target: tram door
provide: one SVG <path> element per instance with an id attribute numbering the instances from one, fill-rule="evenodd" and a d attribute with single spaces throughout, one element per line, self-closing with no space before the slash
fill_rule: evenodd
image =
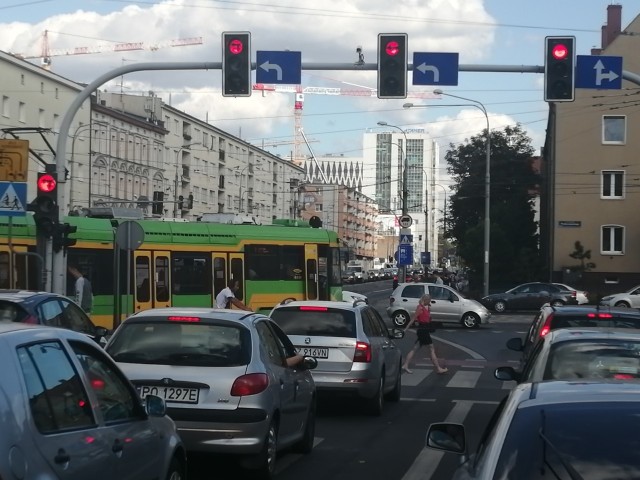
<path id="1" fill-rule="evenodd" d="M 213 289 L 212 296 L 212 306 L 216 306 L 216 295 L 225 288 L 227 284 L 227 255 L 224 253 L 212 253 L 213 279 L 212 285 Z"/>
<path id="2" fill-rule="evenodd" d="M 170 252 L 166 251 L 134 251 L 135 270 L 134 271 L 134 300 L 135 312 L 141 311 L 151 308 L 166 307 L 171 306 L 171 285 Z"/>
<path id="3" fill-rule="evenodd" d="M 229 254 L 229 278 L 239 283 L 239 288 L 235 295 L 236 298 L 242 301 L 245 305 L 249 306 L 249 299 L 246 299 L 244 284 L 244 258 L 242 254 L 234 254 Z"/>
<path id="4" fill-rule="evenodd" d="M 18 254 L 17 252 L 25 253 L 28 249 L 24 246 L 14 246 L 12 252 L 7 245 L 0 245 L 0 289 L 29 289 L 30 287 L 28 280 L 28 267 L 27 256 Z"/>
<path id="5" fill-rule="evenodd" d="M 318 300 L 318 249 L 316 244 L 305 244 L 305 280 L 306 296 L 307 300 Z"/>

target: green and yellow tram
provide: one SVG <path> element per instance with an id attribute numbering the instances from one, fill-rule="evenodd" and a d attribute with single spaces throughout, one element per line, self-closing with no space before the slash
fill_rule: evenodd
<path id="1" fill-rule="evenodd" d="M 340 243 L 335 232 L 319 228 L 311 228 L 308 223 L 294 220 L 274 220 L 274 225 L 245 225 L 199 222 L 170 222 L 151 220 L 137 221 L 144 232 L 144 242 L 134 251 L 119 248 L 116 239 L 117 226 L 124 220 L 78 217 L 67 217 L 65 221 L 77 227 L 77 231 L 69 236 L 78 242 L 67 251 L 67 264 L 77 266 L 91 281 L 94 295 L 92 318 L 95 323 L 111 329 L 129 314 L 150 308 L 172 306 L 215 306 L 215 296 L 226 286 L 228 279 L 238 280 L 241 287 L 235 295 L 253 310 L 266 312 L 285 298 L 318 300 L 342 299 Z M 0 217 L 0 288 L 16 288 L 37 289 L 40 284 L 42 265 L 35 234 L 35 225 L 31 216 L 12 218 Z M 68 292 L 71 293 L 73 279 L 68 278 Z"/>

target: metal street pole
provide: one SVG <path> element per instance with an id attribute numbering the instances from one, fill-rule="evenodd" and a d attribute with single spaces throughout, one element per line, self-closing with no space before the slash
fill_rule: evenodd
<path id="1" fill-rule="evenodd" d="M 402 215 L 406 216 L 408 213 L 408 162 L 407 139 L 406 132 L 398 126 L 389 124 L 383 121 L 380 121 L 376 123 L 380 126 L 386 126 L 394 128 L 402 132 L 405 140 L 404 149 L 402 149 L 403 153 L 402 184 Z M 400 278 L 402 283 L 406 281 L 406 265 L 402 265 L 400 270 L 401 274 Z M 409 235 L 411 231 L 409 227 L 408 231 Z"/>
<path id="2" fill-rule="evenodd" d="M 192 143 L 180 146 L 176 152 L 175 178 L 174 181 L 174 200 L 173 219 L 177 218 L 178 208 L 178 202 L 179 194 L 178 196 L 179 169 L 182 165 L 182 162 L 178 162 L 178 158 L 181 151 L 186 148 L 190 148 L 192 146 L 201 144 L 201 141 Z"/>
<path id="3" fill-rule="evenodd" d="M 439 95 L 443 95 L 467 101 L 472 103 L 464 105 L 439 105 L 439 107 L 448 106 L 472 106 L 481 110 L 485 116 L 486 122 L 486 152 L 485 183 L 484 228 L 484 249 L 483 272 L 483 296 L 489 295 L 489 270 L 490 260 L 489 256 L 490 246 L 490 161 L 491 155 L 490 132 L 490 127 L 488 114 L 484 104 L 480 101 L 452 94 L 446 93 L 439 89 L 435 89 L 433 93 Z M 432 105 L 415 105 L 411 103 L 404 103 L 403 108 L 428 108 Z"/>

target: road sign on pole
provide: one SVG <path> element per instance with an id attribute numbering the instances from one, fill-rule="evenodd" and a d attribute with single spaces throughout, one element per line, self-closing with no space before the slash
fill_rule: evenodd
<path id="1" fill-rule="evenodd" d="M 398 265 L 403 266 L 413 265 L 413 245 L 409 244 L 400 244 L 399 246 Z"/>
<path id="2" fill-rule="evenodd" d="M 289 51 L 256 51 L 256 83 L 287 84 L 299 85 L 301 82 L 301 52 Z"/>
<path id="3" fill-rule="evenodd" d="M 413 57 L 413 85 L 423 85 L 454 86 L 458 85 L 459 53 L 429 52 L 414 52 Z"/>
<path id="4" fill-rule="evenodd" d="M 577 88 L 600 89 L 621 89 L 622 85 L 623 63 L 623 58 L 614 56 L 603 56 L 595 55 L 591 56 L 585 55 L 577 55 L 575 86 Z"/>
<path id="5" fill-rule="evenodd" d="M 5 182 L 27 182 L 29 150 L 29 143 L 27 140 L 13 139 L 0 139 L 0 181 Z"/>
<path id="6" fill-rule="evenodd" d="M 25 182 L 0 182 L 0 215 L 5 216 L 25 216 L 26 208 L 26 199 L 27 187 Z"/>
<path id="7" fill-rule="evenodd" d="M 410 228 L 412 224 L 412 217 L 409 215 L 402 215 L 399 219 L 399 225 L 403 228 Z"/>

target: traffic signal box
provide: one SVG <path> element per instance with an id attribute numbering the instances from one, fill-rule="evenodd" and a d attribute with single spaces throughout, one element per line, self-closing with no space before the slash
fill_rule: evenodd
<path id="1" fill-rule="evenodd" d="M 27 210 L 34 212 L 34 218 L 38 235 L 48 238 L 52 237 L 59 222 L 59 211 L 57 201 L 57 175 L 55 171 L 48 171 L 43 173 L 38 173 L 36 198 L 27 206 Z"/>
<path id="2" fill-rule="evenodd" d="M 408 67 L 407 34 L 378 34 L 377 89 L 378 98 L 385 99 L 398 99 L 407 97 L 407 69 Z"/>
<path id="3" fill-rule="evenodd" d="M 569 36 L 564 36 L 560 37 L 545 37 L 545 59 L 544 82 L 544 100 L 550 102 L 569 102 L 574 101 L 575 95 L 575 37 Z"/>
<path id="4" fill-rule="evenodd" d="M 251 95 L 251 85 L 250 32 L 222 32 L 222 84 L 223 96 L 247 97 Z"/>
<path id="5" fill-rule="evenodd" d="M 60 251 L 76 244 L 77 240 L 69 238 L 69 235 L 77 232 L 77 226 L 70 225 L 68 222 L 63 224 L 57 224 L 54 230 L 52 243 L 53 249 L 56 253 Z"/>

